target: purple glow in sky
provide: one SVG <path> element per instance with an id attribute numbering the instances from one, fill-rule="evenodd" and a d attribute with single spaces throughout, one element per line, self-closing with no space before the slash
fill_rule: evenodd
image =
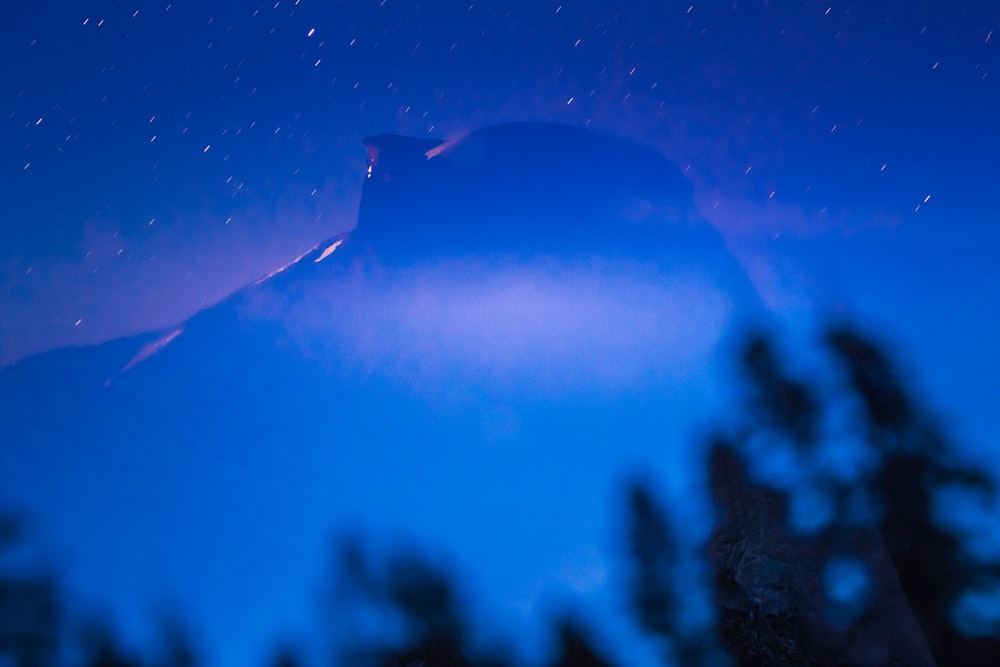
<path id="1" fill-rule="evenodd" d="M 585 126 L 654 146 L 686 168 L 705 216 L 717 223 L 780 304 L 800 301 L 787 276 L 814 268 L 800 256 L 847 237 L 890 238 L 890 246 L 942 249 L 956 259 L 941 272 L 969 271 L 964 255 L 981 256 L 998 247 L 991 223 L 998 137 L 993 127 L 998 98 L 997 11 L 984 4 L 820 2 L 682 3 L 535 2 L 317 2 L 127 3 L 107 1 L 58 10 L 43 3 L 14 4 L 2 10 L 4 72 L 0 77 L 5 107 L 0 127 L 7 148 L 2 165 L 3 222 L 0 233 L 0 363 L 59 345 L 88 343 L 171 324 L 285 262 L 322 239 L 353 226 L 364 167 L 360 136 L 388 132 L 444 137 L 507 120 L 549 120 Z"/>

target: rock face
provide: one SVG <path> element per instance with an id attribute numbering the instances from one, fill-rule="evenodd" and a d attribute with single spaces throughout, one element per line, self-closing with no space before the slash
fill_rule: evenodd
<path id="1" fill-rule="evenodd" d="M 863 666 L 891 665 L 926 666 L 935 664 L 918 622 L 909 605 L 879 530 L 873 527 L 841 534 L 834 540 L 817 540 L 796 534 L 787 525 L 784 499 L 766 488 L 752 484 L 737 453 L 721 446 L 714 453 L 711 466 L 713 492 L 723 514 L 709 544 L 709 558 L 715 572 L 723 643 L 729 648 L 740 666 L 772 665 Z M 852 605 L 839 605 L 830 593 L 829 567 L 839 553 L 849 553 L 867 575 L 863 598 Z"/>
<path id="2" fill-rule="evenodd" d="M 727 255 L 716 232 L 697 217 L 689 184 L 675 164 L 650 149 L 577 128 L 543 123 L 515 123 L 475 131 L 446 143 L 388 135 L 365 138 L 370 168 L 361 208 L 355 244 L 371 244 L 386 258 L 395 251 L 411 255 L 429 251 L 439 256 L 454 253 L 513 253 L 523 255 L 591 253 L 606 255 L 623 252 L 677 262 L 687 253 L 697 251 L 703 270 L 726 262 Z"/>

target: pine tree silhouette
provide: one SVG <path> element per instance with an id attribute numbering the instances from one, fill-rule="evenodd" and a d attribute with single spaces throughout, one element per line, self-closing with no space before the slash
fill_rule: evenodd
<path id="1" fill-rule="evenodd" d="M 999 492 L 992 477 L 961 457 L 937 421 L 879 345 L 850 327 L 835 325 L 823 334 L 829 365 L 810 380 L 789 371 L 771 336 L 750 335 L 738 359 L 746 401 L 739 424 L 709 441 L 705 469 L 720 516 L 708 541 L 697 554 L 681 540 L 654 485 L 644 478 L 626 485 L 622 552 L 630 578 L 621 596 L 633 627 L 663 647 L 659 664 L 704 667 L 779 665 L 938 665 L 942 667 L 985 667 L 1000 664 L 1000 629 L 986 621 L 975 627 L 960 612 L 969 595 L 1000 597 L 1000 561 L 974 549 L 968 533 L 942 509 L 941 499 L 951 493 L 962 501 L 946 505 L 953 514 L 990 507 Z M 362 667 L 512 667 L 524 662 L 504 644 L 485 647 L 471 638 L 484 636 L 448 568 L 406 549 L 378 562 L 366 555 L 359 540 L 346 540 L 333 567 L 354 600 L 373 606 L 391 622 L 383 636 L 358 637 L 338 648 L 338 664 Z M 108 624 L 92 623 L 73 636 L 62 592 L 51 574 L 0 569 L 0 662 L 18 667 L 194 667 L 200 662 L 180 623 L 167 625 L 162 650 L 151 657 L 126 651 Z M 613 667 L 617 665 L 574 612 L 546 621 L 553 642 L 545 667 Z M 692 588 L 690 559 L 701 558 L 710 577 L 716 614 L 701 625 L 691 622 Z M 0 559 L 25 541 L 23 522 L 0 513 Z M 808 526 L 801 522 L 803 498 L 819 498 L 828 511 Z M 282 650 L 271 656 L 270 664 L 288 667 L 307 663 L 296 651 Z M 829 453 L 852 447 L 853 467 L 829 466 Z M 335 621 L 351 614 L 351 599 L 331 599 Z M 763 465 L 779 458 L 790 463 L 777 473 Z"/>

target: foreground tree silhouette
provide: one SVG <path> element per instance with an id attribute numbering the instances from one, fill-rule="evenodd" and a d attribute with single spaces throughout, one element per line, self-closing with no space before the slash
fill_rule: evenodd
<path id="1" fill-rule="evenodd" d="M 371 640 L 352 643 L 339 651 L 339 664 L 364 665 L 374 667 L 495 667 L 518 664 L 519 658 L 503 644 L 477 646 L 470 636 L 471 624 L 452 579 L 442 567 L 432 564 L 428 558 L 411 551 L 401 551 L 382 563 L 377 563 L 365 554 L 362 545 L 356 540 L 347 540 L 339 548 L 337 569 L 346 594 L 337 596 L 334 602 L 339 608 L 333 613 L 342 612 L 345 599 L 360 594 L 364 602 L 374 604 L 385 624 L 384 635 Z M 548 664 L 552 667 L 615 667 L 594 646 L 585 627 L 569 615 L 557 619 L 552 630 L 555 651 Z"/>
<path id="2" fill-rule="evenodd" d="M 993 665 L 1000 657 L 997 636 L 970 636 L 959 627 L 956 610 L 964 594 L 987 591 L 998 579 L 997 563 L 977 559 L 952 526 L 944 525 L 935 504 L 941 493 L 959 488 L 989 503 L 997 492 L 991 479 L 960 459 L 930 415 L 905 388 L 895 368 L 873 343 L 848 327 L 833 326 L 823 338 L 844 387 L 826 398 L 826 403 L 852 407 L 852 419 L 829 434 L 832 409 L 825 409 L 820 381 L 810 385 L 786 373 L 767 337 L 752 336 L 741 358 L 750 409 L 742 431 L 713 445 L 711 466 L 714 496 L 725 513 L 711 543 L 722 612 L 722 638 L 740 664 L 884 664 Z M 800 507 L 811 498 L 828 516 L 809 527 L 791 525 L 790 507 Z M 854 449 L 852 470 L 838 470 L 827 467 L 833 448 Z M 795 461 L 784 473 L 761 474 L 761 458 Z M 844 582 L 855 579 L 853 592 Z"/>
<path id="3" fill-rule="evenodd" d="M 863 403 L 862 419 L 872 444 L 882 456 L 882 466 L 872 480 L 873 487 L 879 491 L 884 508 L 880 526 L 904 591 L 914 610 L 939 665 L 995 665 L 1000 657 L 1000 636 L 969 637 L 956 626 L 955 614 L 961 595 L 994 586 L 1000 581 L 1000 561 L 978 560 L 951 528 L 934 519 L 935 495 L 947 489 L 963 489 L 989 504 L 998 493 L 994 481 L 981 471 L 957 460 L 952 445 L 903 387 L 896 370 L 879 349 L 849 328 L 835 327 L 828 332 L 826 341 L 842 364 L 850 385 Z"/>
<path id="4" fill-rule="evenodd" d="M 717 629 L 710 619 L 692 620 L 692 607 L 698 603 L 692 599 L 704 582 L 690 581 L 693 572 L 684 569 L 687 554 L 672 528 L 667 509 L 661 505 L 648 481 L 635 481 L 628 487 L 626 502 L 626 554 L 632 575 L 631 584 L 628 592 L 630 608 L 640 629 L 659 643 L 664 662 L 672 661 L 684 665 L 711 667 L 727 665 L 729 660 L 719 651 Z"/>
<path id="5" fill-rule="evenodd" d="M 981 601 L 991 601 L 1000 610 L 1000 560 L 976 546 L 962 513 L 988 511 L 998 496 L 994 479 L 958 456 L 953 445 L 880 348 L 851 328 L 833 325 L 822 337 L 827 363 L 808 378 L 789 371 L 771 336 L 750 335 L 738 360 L 745 401 L 735 425 L 728 425 L 707 443 L 705 468 L 719 517 L 706 544 L 691 546 L 672 525 L 673 515 L 649 480 L 634 481 L 626 488 L 622 552 L 629 578 L 622 596 L 631 624 L 659 648 L 659 664 L 692 667 L 919 665 L 982 667 L 1000 664 L 1000 625 Z M 359 540 L 345 540 L 333 567 L 342 586 L 330 601 L 331 637 L 359 603 L 375 613 L 374 633 L 354 635 L 337 646 L 335 664 L 363 667 L 494 667 L 526 663 L 506 642 L 483 643 L 483 621 L 475 619 L 448 568 L 406 549 L 379 560 L 368 555 Z M 125 651 L 107 626 L 89 624 L 82 633 L 71 634 L 61 612 L 65 606 L 52 576 L 0 570 L 0 662 L 22 667 L 64 664 L 87 667 L 194 667 L 197 656 L 176 625 L 160 654 L 151 658 Z M 552 650 L 539 667 L 612 667 L 618 663 L 573 611 L 546 620 Z M 0 517 L 0 557 L 20 542 L 19 522 Z M 271 664 L 308 664 L 297 652 L 286 650 L 272 656 Z M 703 618 L 695 614 L 702 591 L 716 613 Z M 708 573 L 700 583 L 696 566 Z"/>
<path id="6" fill-rule="evenodd" d="M 893 365 L 875 344 L 850 328 L 834 325 L 823 336 L 829 364 L 821 376 L 806 380 L 787 372 L 770 337 L 751 335 L 739 359 L 746 400 L 742 423 L 731 432 L 717 436 L 708 447 L 710 486 L 721 516 L 706 549 L 714 577 L 717 614 L 715 627 L 686 627 L 692 599 L 690 582 L 680 580 L 685 552 L 648 482 L 635 482 L 627 491 L 627 558 L 633 575 L 627 596 L 635 625 L 666 647 L 661 660 L 695 667 L 728 664 L 720 644 L 737 665 L 993 665 L 1000 659 L 997 636 L 973 636 L 963 629 L 955 612 L 964 594 L 986 591 L 1000 579 L 997 562 L 977 559 L 964 538 L 943 522 L 934 502 L 941 492 L 956 487 L 975 492 L 986 503 L 997 493 L 991 479 L 960 459 L 931 416 L 904 385 Z M 583 633 L 562 642 L 563 650 L 553 664 L 608 664 L 590 649 L 582 651 Z M 829 465 L 845 451 L 850 452 L 848 464 Z M 440 661 L 420 664 L 463 664 L 438 653 Z M 787 461 L 783 470 L 775 471 L 774 461 Z"/>
<path id="7" fill-rule="evenodd" d="M 54 579 L 49 573 L 31 573 L 2 571 L 0 575 L 0 664 L 12 664 L 18 667 L 40 667 L 53 664 L 58 649 L 61 603 Z M 9 514 L 0 514 L 0 558 L 24 543 L 25 538 L 25 525 L 16 517 Z"/>

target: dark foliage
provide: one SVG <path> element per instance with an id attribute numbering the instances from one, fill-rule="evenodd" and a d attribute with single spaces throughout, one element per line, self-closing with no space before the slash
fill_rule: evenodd
<path id="1" fill-rule="evenodd" d="M 613 663 L 599 653 L 596 648 L 592 645 L 585 628 L 571 620 L 563 619 L 557 623 L 556 631 L 558 639 L 555 658 L 550 667 L 615 667 Z"/>
<path id="2" fill-rule="evenodd" d="M 966 636 L 957 625 L 954 613 L 962 595 L 996 585 L 998 563 L 977 561 L 951 526 L 941 524 L 934 507 L 937 494 L 951 486 L 974 491 L 987 503 L 997 492 L 991 479 L 960 459 L 931 416 L 905 387 L 898 371 L 877 346 L 850 328 L 835 326 L 828 330 L 824 341 L 832 354 L 833 370 L 843 376 L 846 391 L 835 393 L 831 400 L 847 398 L 857 404 L 855 423 L 837 436 L 854 438 L 868 463 L 846 478 L 824 468 L 820 456 L 823 411 L 818 392 L 787 376 L 765 338 L 752 337 L 741 360 L 752 398 L 746 426 L 733 440 L 713 447 L 712 477 L 717 501 L 726 513 L 713 539 L 722 621 L 722 639 L 740 664 L 929 664 L 965 666 L 995 664 L 1000 657 L 999 638 Z M 762 440 L 775 450 L 790 439 L 799 450 L 799 467 L 790 474 L 797 480 L 757 480 L 744 469 L 748 442 L 755 442 L 754 456 L 760 456 Z M 784 516 L 803 483 L 826 497 L 833 508 L 830 517 L 809 536 L 788 528 Z M 863 580 L 862 590 L 849 600 L 841 599 L 826 573 L 846 563 L 854 565 Z"/>
<path id="3" fill-rule="evenodd" d="M 815 441 L 821 416 L 819 400 L 806 384 L 788 377 L 784 372 L 769 340 L 760 334 L 751 337 L 744 349 L 742 359 L 743 369 L 747 377 L 750 393 L 749 402 L 760 423 L 787 435 L 802 447 Z"/>
<path id="4" fill-rule="evenodd" d="M 690 591 L 698 587 L 693 582 L 679 583 L 685 576 L 683 568 L 684 549 L 678 542 L 665 508 L 660 505 L 648 483 L 637 482 L 628 487 L 627 504 L 627 554 L 633 575 L 629 592 L 630 605 L 639 628 L 665 647 L 664 655 L 683 665 L 723 665 L 728 663 L 718 650 L 715 628 L 708 626 L 699 626 L 684 617 L 691 615 Z"/>
<path id="5" fill-rule="evenodd" d="M 636 481 L 626 488 L 624 550 L 629 577 L 625 597 L 634 627 L 662 649 L 662 663 L 695 667 L 781 665 L 922 665 L 975 667 L 1000 664 L 1000 638 L 996 630 L 972 632 L 956 614 L 965 595 L 999 590 L 1000 563 L 970 549 L 967 538 L 937 507 L 941 493 L 957 490 L 987 506 L 998 492 L 991 477 L 957 457 L 953 446 L 880 348 L 852 329 L 838 326 L 828 329 L 823 341 L 830 354 L 829 375 L 806 380 L 789 373 L 768 336 L 750 336 L 739 361 L 748 401 L 740 424 L 709 442 L 706 468 L 719 519 L 708 542 L 695 552 L 682 541 L 653 483 Z M 345 542 L 334 567 L 343 585 L 331 603 L 333 624 L 350 615 L 352 605 L 365 604 L 386 621 L 385 632 L 337 646 L 337 664 L 379 667 L 490 667 L 524 662 L 502 644 L 486 644 L 448 568 L 406 551 L 377 563 L 357 540 Z M 72 664 L 87 667 L 195 667 L 199 661 L 179 624 L 169 626 L 160 656 L 152 659 L 129 654 L 105 626 L 91 624 L 70 639 L 59 590 L 51 576 L 0 571 L 0 662 L 21 667 Z M 609 667 L 618 664 L 573 613 L 551 621 L 552 646 L 545 667 Z M 697 583 L 691 580 L 691 562 L 703 564 L 712 583 L 704 588 L 714 603 L 714 615 L 699 624 L 690 619 Z M 793 517 L 804 496 L 819 497 L 830 511 L 805 529 Z M 19 523 L 6 515 L 0 519 L 0 555 L 23 541 Z M 846 442 L 855 449 L 855 465 L 847 470 L 829 466 L 824 454 Z M 795 463 L 783 474 L 760 474 L 761 461 L 782 451 Z M 295 651 L 280 650 L 269 663 L 286 667 L 306 663 Z M 831 428 L 831 416 L 849 405 L 847 423 Z"/>
<path id="6" fill-rule="evenodd" d="M 342 661 L 382 667 L 422 667 L 434 665 L 461 667 L 483 664 L 470 649 L 463 609 L 451 579 L 443 568 L 437 567 L 428 560 L 412 553 L 401 553 L 379 568 L 365 554 L 360 543 L 349 539 L 340 548 L 340 575 L 348 597 L 361 597 L 362 601 L 375 606 L 387 621 L 395 621 L 403 627 L 394 639 L 387 636 L 376 639 L 372 645 L 350 646 L 343 650 Z M 339 608 L 349 601 L 341 596 L 333 601 Z"/>
<path id="7" fill-rule="evenodd" d="M 0 573 L 0 662 L 7 661 L 17 667 L 39 667 L 53 663 L 58 647 L 58 634 L 60 615 L 60 601 L 54 580 L 46 574 L 5 573 Z M 22 539 L 24 526 L 14 516 L 0 514 L 0 554 L 16 548 Z"/>
<path id="8" fill-rule="evenodd" d="M 132 655 L 119 644 L 111 629 L 99 623 L 91 622 L 81 633 L 80 641 L 83 655 L 82 664 L 86 667 L 141 667 L 144 663 L 137 657 Z"/>
<path id="9" fill-rule="evenodd" d="M 652 493 L 645 485 L 638 483 L 629 488 L 628 536 L 629 540 L 629 554 L 635 565 L 635 576 L 630 590 L 632 605 L 638 620 L 645 632 L 667 638 L 673 637 L 677 630 L 678 621 L 677 614 L 683 613 L 682 600 L 677 599 L 674 588 L 678 556 L 676 544 L 665 514 L 657 505 Z"/>
<path id="10" fill-rule="evenodd" d="M 843 366 L 848 382 L 863 404 L 863 419 L 872 443 L 884 458 L 882 466 L 872 481 L 884 507 L 880 527 L 903 588 L 939 665 L 994 665 L 1000 657 L 1000 637 L 967 637 L 957 628 L 952 615 L 961 595 L 982 586 L 996 584 L 1000 570 L 1000 562 L 980 562 L 963 547 L 960 537 L 935 521 L 933 504 L 937 492 L 948 487 L 963 487 L 991 500 L 998 492 L 992 480 L 979 470 L 955 460 L 952 446 L 905 390 L 892 364 L 877 347 L 850 329 L 839 326 L 828 331 L 827 342 Z"/>

